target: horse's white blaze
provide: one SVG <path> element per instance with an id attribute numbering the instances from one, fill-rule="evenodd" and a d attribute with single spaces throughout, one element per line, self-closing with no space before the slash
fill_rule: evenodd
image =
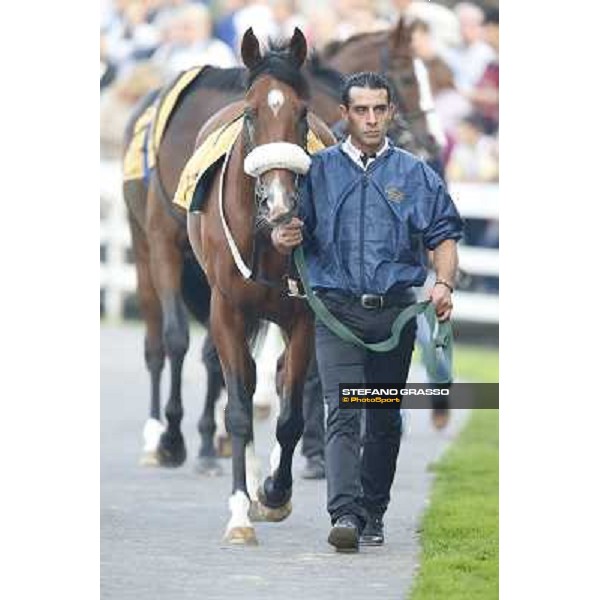
<path id="1" fill-rule="evenodd" d="M 161 422 L 153 418 L 149 418 L 144 425 L 143 434 L 144 446 L 143 451 L 147 453 L 155 452 L 158 448 L 160 437 L 166 428 Z"/>
<path id="2" fill-rule="evenodd" d="M 227 525 L 227 532 L 231 531 L 234 528 L 242 527 L 253 528 L 253 526 L 248 516 L 248 511 L 250 507 L 250 502 L 245 494 L 238 489 L 229 499 L 228 503 L 231 514 L 230 520 Z"/>
<path id="3" fill-rule="evenodd" d="M 440 119 L 436 112 L 429 80 L 428 70 L 421 59 L 413 59 L 415 73 L 419 87 L 420 103 L 420 109 L 426 113 L 426 118 L 429 131 L 440 145 L 443 147 L 446 145 L 447 141 Z"/>
<path id="4" fill-rule="evenodd" d="M 286 192 L 285 188 L 281 182 L 278 174 L 276 174 L 269 187 L 271 193 L 268 205 L 270 212 L 277 215 L 288 211 L 288 207 L 286 203 Z"/>
<path id="5" fill-rule="evenodd" d="M 277 441 L 270 455 L 270 461 L 271 475 L 273 475 L 279 466 L 281 454 L 281 448 Z"/>
<path id="6" fill-rule="evenodd" d="M 260 483 L 261 476 L 260 467 L 260 463 L 255 453 L 254 444 L 249 442 L 246 446 L 245 456 L 246 462 L 246 471 L 247 487 L 250 498 L 253 501 L 258 501 L 258 490 Z"/>
<path id="7" fill-rule="evenodd" d="M 285 101 L 285 97 L 281 90 L 275 88 L 270 90 L 268 94 L 267 99 L 268 104 L 272 111 L 276 118 L 278 114 Z"/>

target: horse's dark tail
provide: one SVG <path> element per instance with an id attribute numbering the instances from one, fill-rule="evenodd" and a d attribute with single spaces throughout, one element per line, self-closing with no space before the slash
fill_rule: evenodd
<path id="1" fill-rule="evenodd" d="M 183 264 L 181 283 L 181 289 L 184 302 L 189 310 L 200 324 L 207 327 L 210 313 L 210 301 L 211 293 L 209 284 L 203 271 L 196 259 L 192 256 L 185 256 Z"/>

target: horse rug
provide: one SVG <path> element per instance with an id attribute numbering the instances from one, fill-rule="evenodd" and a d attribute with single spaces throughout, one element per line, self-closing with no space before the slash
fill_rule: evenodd
<path id="1" fill-rule="evenodd" d="M 201 209 L 202 201 L 208 191 L 214 175 L 228 151 L 232 148 L 242 131 L 244 118 L 242 110 L 239 115 L 210 133 L 204 141 L 195 151 L 182 172 L 173 202 L 188 211 L 193 212 Z M 306 149 L 309 154 L 313 154 L 325 148 L 326 146 L 315 131 L 309 128 L 306 141 Z"/>
<path id="2" fill-rule="evenodd" d="M 205 66 L 200 66 L 181 73 L 143 112 L 138 118 L 134 125 L 132 138 L 124 154 L 123 167 L 124 181 L 144 179 L 147 183 L 149 175 L 156 162 L 156 152 L 173 111 L 181 95 L 203 70 Z"/>

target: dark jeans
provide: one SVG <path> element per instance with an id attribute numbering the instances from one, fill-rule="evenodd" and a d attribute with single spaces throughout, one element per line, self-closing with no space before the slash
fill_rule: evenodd
<path id="1" fill-rule="evenodd" d="M 407 378 L 416 334 L 416 323 L 413 318 L 404 328 L 398 346 L 390 352 L 375 353 L 341 340 L 318 320 L 316 327 L 316 352 L 319 372 L 328 409 L 325 453 L 327 478 L 328 510 L 333 524 L 341 515 L 352 513 L 364 523 L 367 513 L 383 515 L 390 501 L 390 491 L 394 476 L 402 429 L 400 408 L 373 409 L 339 409 L 338 383 L 395 383 L 404 384 Z M 359 304 L 325 294 L 319 295 L 332 313 L 366 342 L 378 342 L 390 336 L 391 325 L 404 306 L 381 309 L 365 309 Z M 366 410 L 366 429 L 362 457 L 360 453 L 360 433 L 361 413 Z"/>

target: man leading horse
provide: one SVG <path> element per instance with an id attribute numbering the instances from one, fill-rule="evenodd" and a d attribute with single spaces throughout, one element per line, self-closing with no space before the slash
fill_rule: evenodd
<path id="1" fill-rule="evenodd" d="M 422 160 L 392 145 L 386 135 L 394 112 L 390 85 L 384 77 L 370 71 L 349 76 L 343 92 L 341 109 L 348 126 L 348 137 L 342 142 L 315 155 L 301 186 L 300 217 L 275 227 L 271 235 L 273 244 L 284 256 L 303 243 L 308 267 L 308 282 L 330 313 L 366 342 L 378 342 L 388 337 L 393 323 L 404 309 L 416 302 L 412 287 L 423 286 L 427 272 L 421 242 L 432 252 L 437 281 L 428 294 L 440 321 L 448 320 L 452 311 L 452 295 L 458 262 L 456 244 L 462 233 L 462 221 L 441 179 Z M 367 409 L 366 432 L 362 457 L 360 451 L 360 411 L 339 409 L 338 384 L 406 384 L 415 338 L 416 325 L 413 317 L 403 329 L 396 348 L 379 354 L 339 338 L 319 319 L 316 328 L 316 358 L 328 408 L 326 442 L 328 509 L 332 524 L 328 540 L 338 551 L 358 551 L 359 541 L 367 545 L 383 545 L 383 516 L 389 503 L 402 431 L 401 408 Z"/>

